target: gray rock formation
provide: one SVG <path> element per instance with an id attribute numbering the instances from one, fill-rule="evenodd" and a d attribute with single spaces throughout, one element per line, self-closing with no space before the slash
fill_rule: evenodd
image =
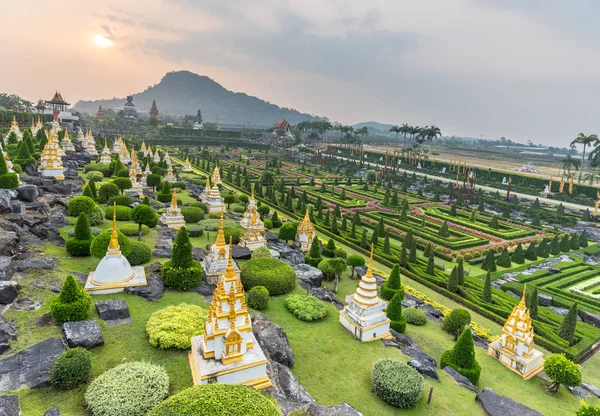
<path id="1" fill-rule="evenodd" d="M 294 353 L 290 346 L 284 329 L 278 325 L 271 322 L 267 316 L 262 313 L 252 317 L 252 326 L 254 335 L 265 354 L 273 361 L 286 366 L 290 368 L 294 368 Z"/>
<path id="2" fill-rule="evenodd" d="M 16 326 L 12 322 L 8 321 L 1 317 L 0 318 L 0 355 L 10 349 L 9 341 L 17 339 L 16 332 Z"/>
<path id="3" fill-rule="evenodd" d="M 109 300 L 107 301 L 99 301 L 95 303 L 96 308 L 99 315 L 102 320 L 106 321 L 119 320 L 123 319 L 130 318 L 130 313 L 127 304 L 122 300 Z"/>
<path id="4" fill-rule="evenodd" d="M 164 284 L 160 276 L 161 264 L 157 262 L 150 265 L 146 266 L 145 270 L 147 281 L 147 286 L 130 287 L 126 288 L 125 293 L 134 294 L 144 298 L 145 299 L 151 301 L 158 300 L 162 298 L 164 290 Z"/>
<path id="5" fill-rule="evenodd" d="M 417 359 L 409 360 L 407 364 L 415 369 L 420 373 L 425 376 L 429 377 L 437 381 L 440 381 L 439 376 L 436 371 L 436 367 L 429 364 L 429 362 L 423 361 Z"/>
<path id="6" fill-rule="evenodd" d="M 22 201 L 28 202 L 32 202 L 36 200 L 40 193 L 37 186 L 32 184 L 25 184 L 20 186 L 16 189 L 18 193 L 18 199 Z"/>
<path id="7" fill-rule="evenodd" d="M 0 305 L 6 305 L 11 303 L 17 298 L 18 294 L 18 287 L 17 282 L 11 281 L 0 281 Z"/>
<path id="8" fill-rule="evenodd" d="M 600 328 L 600 316 L 586 311 L 580 310 L 579 312 L 579 316 L 583 321 L 584 322 L 594 326 Z"/>
<path id="9" fill-rule="evenodd" d="M 16 271 L 20 272 L 27 271 L 33 269 L 40 269 L 53 270 L 60 262 L 56 257 L 50 256 L 42 256 L 38 257 L 32 258 L 27 258 L 23 260 L 13 262 Z"/>
<path id="10" fill-rule="evenodd" d="M 235 259 L 250 259 L 252 253 L 250 249 L 246 247 L 242 247 L 236 244 L 235 243 L 232 247 L 232 258 Z"/>
<path id="11" fill-rule="evenodd" d="M 323 278 L 323 274 L 318 268 L 311 266 L 307 264 L 296 264 L 292 266 L 296 273 L 296 277 L 299 281 L 299 285 L 305 289 L 313 287 L 320 287 L 322 283 Z"/>
<path id="12" fill-rule="evenodd" d="M 303 387 L 288 367 L 271 360 L 269 360 L 267 367 L 267 374 L 273 386 L 267 392 L 271 393 L 285 414 L 298 409 L 307 404 L 315 403 L 315 401 L 309 393 Z"/>
<path id="13" fill-rule="evenodd" d="M 18 244 L 18 237 L 16 233 L 9 231 L 4 232 L 0 233 L 0 256 L 11 256 L 17 252 Z"/>
<path id="14" fill-rule="evenodd" d="M 339 405 L 327 407 L 322 405 L 316 404 L 312 404 L 307 407 L 305 411 L 306 416 L 362 416 L 362 413 L 353 408 L 350 404 L 344 402 Z"/>
<path id="15" fill-rule="evenodd" d="M 17 395 L 0 395 L 0 416 L 17 416 L 21 415 L 21 409 L 19 399 Z"/>
<path id="16" fill-rule="evenodd" d="M 338 299 L 332 291 L 324 287 L 314 287 L 310 289 L 310 294 L 323 301 L 333 304 L 338 310 L 342 310 L 344 308 L 344 304 Z"/>
<path id="17" fill-rule="evenodd" d="M 12 257 L 4 256 L 0 258 L 0 281 L 6 281 L 11 279 L 15 271 L 15 268 L 13 264 Z"/>
<path id="18" fill-rule="evenodd" d="M 490 388 L 486 388 L 477 394 L 476 399 L 482 406 L 488 416 L 542 416 L 542 414 L 530 408 L 507 397 L 499 395 Z"/>
<path id="19" fill-rule="evenodd" d="M 479 391 L 468 378 L 459 373 L 454 368 L 447 366 L 443 368 L 443 370 L 452 377 L 453 377 L 458 384 L 474 392 L 474 393 L 478 393 Z"/>
<path id="20" fill-rule="evenodd" d="M 58 407 L 56 406 L 55 406 L 44 413 L 44 416 L 61 416 L 61 414 Z"/>
<path id="21" fill-rule="evenodd" d="M 99 324 L 94 320 L 85 320 L 87 321 L 66 322 L 62 324 L 63 331 L 69 347 L 74 348 L 76 347 L 91 348 L 104 344 L 104 339 Z"/>

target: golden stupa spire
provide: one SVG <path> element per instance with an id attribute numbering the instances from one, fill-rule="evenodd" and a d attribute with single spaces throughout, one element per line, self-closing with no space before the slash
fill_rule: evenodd
<path id="1" fill-rule="evenodd" d="M 253 182 L 252 181 L 251 188 L 251 199 L 253 200 L 255 199 L 254 190 L 255 183 Z"/>
<path id="2" fill-rule="evenodd" d="M 526 285 L 525 283 L 522 297 L 518 306 L 521 309 L 526 309 Z"/>
<path id="3" fill-rule="evenodd" d="M 374 246 L 372 243 L 371 248 L 369 264 L 368 268 L 365 274 L 365 277 L 372 278 L 373 276 L 372 264 L 373 262 L 373 254 Z"/>
<path id="4" fill-rule="evenodd" d="M 172 198 L 171 203 L 171 209 L 173 210 L 177 210 L 177 199 L 176 194 L 177 188 L 173 188 Z"/>
<path id="5" fill-rule="evenodd" d="M 308 205 L 306 208 L 305 216 L 303 220 L 303 222 L 310 222 L 310 219 Z"/>
<path id="6" fill-rule="evenodd" d="M 114 201 L 113 214 L 113 221 L 111 235 L 109 246 L 108 245 L 109 250 L 119 250 L 120 248 L 118 240 L 118 236 L 116 222 L 116 201 Z"/>
<path id="7" fill-rule="evenodd" d="M 222 212 L 220 218 L 219 228 L 215 244 L 216 247 L 224 247 L 226 246 L 226 242 L 224 232 L 224 216 Z"/>
<path id="8" fill-rule="evenodd" d="M 12 124 L 13 126 L 17 125 L 16 116 L 17 115 L 13 114 L 13 120 Z"/>
<path id="9" fill-rule="evenodd" d="M 235 271 L 233 267 L 232 252 L 232 236 L 230 236 L 229 251 L 228 262 L 223 278 L 226 281 L 237 280 L 237 277 Z"/>
<path id="10" fill-rule="evenodd" d="M 68 132 L 68 128 L 65 128 L 65 132 L 64 135 L 63 140 L 65 139 L 69 139 Z"/>
<path id="11" fill-rule="evenodd" d="M 206 182 L 205 189 L 210 189 L 211 185 L 210 187 L 210 180 L 208 176 L 206 179 Z"/>
<path id="12" fill-rule="evenodd" d="M 104 148 L 108 148 L 107 142 L 107 138 L 105 136 L 105 139 Z"/>

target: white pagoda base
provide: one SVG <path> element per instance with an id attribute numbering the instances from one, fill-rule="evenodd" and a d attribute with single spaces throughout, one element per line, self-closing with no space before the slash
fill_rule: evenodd
<path id="1" fill-rule="evenodd" d="M 163 213 L 160 218 L 161 223 L 167 226 L 168 228 L 172 228 L 177 230 L 184 226 L 185 226 L 185 221 L 183 216 L 181 215 L 167 215 L 167 213 Z"/>
<path id="2" fill-rule="evenodd" d="M 191 351 L 188 357 L 194 384 L 199 385 L 211 383 L 234 384 L 246 385 L 259 390 L 265 389 L 271 387 L 272 385 L 267 375 L 267 360 L 265 356 L 252 333 L 250 333 L 253 347 L 247 350 L 241 361 L 225 365 L 220 361 L 213 358 L 205 358 L 202 354 L 202 344 L 204 341 L 204 335 L 191 337 Z"/>
<path id="3" fill-rule="evenodd" d="M 174 175 L 172 176 L 167 175 L 165 178 L 166 181 L 170 183 L 172 183 L 177 182 L 177 178 Z"/>
<path id="4" fill-rule="evenodd" d="M 133 266 L 131 268 L 133 272 L 133 276 L 122 281 L 113 282 L 104 284 L 100 284 L 94 281 L 94 271 L 90 272 L 90 273 L 84 287 L 85 291 L 93 295 L 109 294 L 114 293 L 122 292 L 126 287 L 145 286 L 147 285 L 147 281 L 144 268 L 141 266 Z"/>
<path id="5" fill-rule="evenodd" d="M 205 257 L 202 263 L 202 269 L 206 282 L 211 285 L 216 285 L 219 279 L 219 277 L 223 275 L 226 269 L 228 263 L 227 259 L 223 258 L 217 260 L 213 259 L 210 254 Z M 233 262 L 233 267 L 237 277 L 240 278 L 240 271 L 239 267 L 236 262 Z"/>
<path id="6" fill-rule="evenodd" d="M 389 331 L 390 321 L 382 310 L 386 307 L 385 301 L 373 306 L 363 307 L 354 301 L 353 295 L 349 295 L 345 298 L 348 304 L 340 313 L 339 322 L 358 339 L 362 342 L 371 341 L 383 338 L 391 339 L 392 337 Z"/>
<path id="7" fill-rule="evenodd" d="M 52 177 L 58 180 L 64 180 L 64 173 L 62 168 L 60 169 L 43 169 L 41 170 L 42 174 L 42 176 L 48 178 L 48 177 Z"/>
<path id="8" fill-rule="evenodd" d="M 243 235 L 240 238 L 239 246 L 248 248 L 252 251 L 260 247 L 262 247 L 266 245 L 266 240 L 264 239 L 259 240 L 245 239 Z"/>
<path id="9" fill-rule="evenodd" d="M 207 205 L 208 213 L 211 214 L 218 214 L 223 213 L 225 212 L 225 208 L 223 204 L 211 204 L 212 201 L 208 201 L 204 203 Z"/>
<path id="10" fill-rule="evenodd" d="M 488 354 L 496 359 L 512 371 L 522 376 L 526 380 L 530 379 L 542 371 L 544 366 L 543 353 L 533 348 L 529 357 L 518 355 L 503 347 L 499 339 L 488 345 Z"/>

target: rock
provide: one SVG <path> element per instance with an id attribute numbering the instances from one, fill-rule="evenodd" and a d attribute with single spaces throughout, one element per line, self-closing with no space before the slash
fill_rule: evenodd
<path id="1" fill-rule="evenodd" d="M 25 212 L 26 211 L 26 207 L 23 202 L 16 200 L 11 200 L 10 203 L 10 209 L 12 213 L 17 214 L 21 214 Z"/>
<path id="2" fill-rule="evenodd" d="M 160 249 L 162 250 L 154 250 L 153 252 L 153 256 L 157 258 L 170 258 L 172 253 L 171 252 L 171 251 Z"/>
<path id="3" fill-rule="evenodd" d="M 549 309 L 550 309 L 557 314 L 561 316 L 566 316 L 568 312 L 568 309 L 560 307 L 552 306 L 550 306 Z M 577 317 L 578 321 L 581 321 L 583 319 L 579 316 Z"/>
<path id="4" fill-rule="evenodd" d="M 160 250 L 172 251 L 172 247 L 173 243 L 171 239 L 169 238 L 162 238 L 158 239 L 155 245 L 155 249 Z"/>
<path id="5" fill-rule="evenodd" d="M 552 296 L 547 295 L 542 293 L 538 293 L 538 302 L 539 306 L 551 306 L 552 304 Z"/>
<path id="6" fill-rule="evenodd" d="M 0 233 L 0 256 L 11 256 L 17 251 L 18 243 L 18 238 L 15 232 L 7 231 Z"/>
<path id="7" fill-rule="evenodd" d="M 432 378 L 437 381 L 440 381 L 439 377 L 436 370 L 436 366 L 432 366 L 425 362 L 415 359 L 408 361 L 407 364 L 415 369 L 420 373 L 425 376 Z"/>
<path id="8" fill-rule="evenodd" d="M 252 318 L 253 333 L 262 349 L 272 360 L 290 368 L 294 368 L 294 354 L 290 346 L 284 329 L 278 325 L 271 322 L 267 316 L 263 314 L 258 314 Z"/>
<path id="9" fill-rule="evenodd" d="M 485 388 L 483 391 L 478 393 L 475 400 L 479 402 L 488 416 L 542 416 L 542 414 L 530 408 L 507 397 L 498 395 L 490 388 Z"/>
<path id="10" fill-rule="evenodd" d="M 278 235 L 275 234 L 269 231 L 266 231 L 265 236 L 266 234 L 266 239 L 268 243 L 278 241 L 279 239 Z"/>
<path id="11" fill-rule="evenodd" d="M 242 247 L 236 244 L 232 246 L 232 258 L 235 259 L 250 259 L 252 253 L 250 249 L 246 247 Z"/>
<path id="12" fill-rule="evenodd" d="M 55 257 L 46 255 L 34 258 L 28 258 L 24 260 L 14 262 L 15 267 L 16 271 L 20 272 L 29 270 L 34 269 L 40 269 L 53 270 L 61 262 Z"/>
<path id="13" fill-rule="evenodd" d="M 88 348 L 92 348 L 104 344 L 104 339 L 99 324 L 94 320 L 86 320 L 88 321 L 65 322 L 62 326 L 66 340 L 71 348 L 79 347 Z"/>
<path id="14" fill-rule="evenodd" d="M 267 392 L 271 393 L 285 414 L 297 409 L 302 405 L 315 403 L 314 399 L 303 387 L 288 367 L 277 362 L 269 360 L 267 366 L 267 373 L 273 385 Z"/>
<path id="15" fill-rule="evenodd" d="M 130 318 L 130 315 L 127 304 L 122 300 L 109 300 L 107 301 L 99 301 L 95 303 L 96 308 L 99 315 L 101 319 L 105 321 L 118 320 L 123 319 Z"/>
<path id="16" fill-rule="evenodd" d="M 17 416 L 21 415 L 21 409 L 18 395 L 0 395 L 0 416 Z"/>
<path id="17" fill-rule="evenodd" d="M 385 345 L 383 346 L 389 347 L 400 348 L 400 346 L 397 342 L 384 338 L 380 338 L 380 341 Z"/>
<path id="18" fill-rule="evenodd" d="M 13 341 L 17 339 L 16 332 L 16 327 L 13 323 L 8 321 L 1 317 L 0 318 L 0 355 L 10 349 L 9 341 Z"/>
<path id="19" fill-rule="evenodd" d="M 52 326 L 56 325 L 56 322 L 55 322 L 53 317 L 52 317 L 51 313 L 45 313 L 38 319 L 37 326 L 39 327 Z"/>
<path id="20" fill-rule="evenodd" d="M 0 192 L 0 213 L 7 213 L 11 212 L 11 196 L 9 190 L 1 189 Z"/>
<path id="21" fill-rule="evenodd" d="M 193 259 L 196 261 L 201 262 L 203 261 L 207 254 L 206 250 L 205 250 L 201 248 L 193 247 L 192 250 Z"/>
<path id="22" fill-rule="evenodd" d="M 0 304 L 6 305 L 11 303 L 15 300 L 18 295 L 18 287 L 16 282 L 10 281 L 0 281 Z"/>
<path id="23" fill-rule="evenodd" d="M 417 307 L 417 303 L 413 300 L 409 299 L 406 299 L 401 302 L 403 308 L 415 308 Z"/>
<path id="24" fill-rule="evenodd" d="M 36 388 L 40 388 L 47 387 L 52 367 L 58 356 L 66 350 L 66 347 L 60 338 L 50 338 L 18 353 L 10 357 L 0 360 L 0 391 L 11 390 L 17 390 L 23 387 Z"/>
<path id="25" fill-rule="evenodd" d="M 294 249 L 294 250 L 287 252 L 283 254 L 283 260 L 287 262 L 289 264 L 293 266 L 295 265 L 304 264 L 304 255 L 302 251 L 298 249 Z"/>
<path id="26" fill-rule="evenodd" d="M 307 264 L 297 264 L 292 266 L 296 273 L 296 277 L 299 281 L 300 286 L 306 289 L 313 287 L 320 287 L 322 283 L 323 277 L 323 273 L 318 268 L 311 266 Z"/>
<path id="27" fill-rule="evenodd" d="M 573 395 L 582 400 L 584 400 L 590 397 L 590 393 L 587 390 L 580 386 L 570 387 L 572 386 L 567 386 L 568 389 Z"/>
<path id="28" fill-rule="evenodd" d="M 580 310 L 579 312 L 579 316 L 582 320 L 584 322 L 594 326 L 600 328 L 600 316 L 595 314 L 590 313 L 586 311 Z"/>
<path id="29" fill-rule="evenodd" d="M 58 407 L 56 406 L 55 406 L 44 413 L 44 416 L 61 416 L 61 414 Z"/>
<path id="30" fill-rule="evenodd" d="M 600 388 L 599 388 L 594 385 L 590 383 L 584 382 L 582 382 L 581 387 L 588 391 L 591 394 L 598 398 L 600 398 Z"/>
<path id="31" fill-rule="evenodd" d="M 158 300 L 162 298 L 164 290 L 164 284 L 160 276 L 160 263 L 156 266 L 157 263 L 149 265 L 145 269 L 146 273 L 147 285 L 143 286 L 131 287 L 125 288 L 125 292 L 129 294 L 135 294 L 147 300 L 152 301 Z M 151 271 L 157 269 L 158 266 L 158 271 Z"/>
<path id="32" fill-rule="evenodd" d="M 444 316 L 444 314 L 436 308 L 429 304 L 425 303 L 419 305 L 419 308 L 424 310 L 427 317 L 429 319 L 433 321 L 441 323 L 442 320 Z"/>
<path id="33" fill-rule="evenodd" d="M 453 377 L 458 384 L 474 392 L 474 393 L 478 393 L 479 391 L 468 378 L 459 373 L 454 368 L 447 366 L 443 368 L 443 370 L 452 377 Z"/>
<path id="34" fill-rule="evenodd" d="M 39 309 L 42 305 L 42 302 L 35 302 L 27 298 L 19 298 L 12 305 L 13 309 L 23 310 L 24 311 L 31 311 Z"/>
<path id="35" fill-rule="evenodd" d="M 194 288 L 190 289 L 190 291 L 200 294 L 202 296 L 207 297 L 212 296 L 216 287 L 216 285 L 211 285 L 206 281 L 205 276 L 203 273 L 203 278 L 198 286 Z"/>
<path id="36" fill-rule="evenodd" d="M 278 239 L 276 241 L 270 242 L 266 245 L 271 249 L 279 252 L 282 258 L 285 253 L 294 251 L 295 250 L 286 243 Z"/>
<path id="37" fill-rule="evenodd" d="M 1 258 L 0 256 L 0 281 L 6 281 L 11 279 L 15 271 L 15 268 L 11 257 L 6 256 L 2 256 Z"/>
<path id="38" fill-rule="evenodd" d="M 310 294 L 323 301 L 333 304 L 338 310 L 342 310 L 344 307 L 343 303 L 338 299 L 332 291 L 324 287 L 314 287 L 310 289 Z"/>
<path id="39" fill-rule="evenodd" d="M 392 329 L 390 329 L 390 333 L 393 337 L 395 342 L 404 346 L 409 346 L 419 348 L 415 342 L 409 336 L 402 334 L 399 333 Z"/>
<path id="40" fill-rule="evenodd" d="M 349 404 L 344 402 L 339 405 L 328 407 L 315 403 L 316 404 L 311 404 L 306 408 L 305 413 L 306 416 L 360 416 L 364 415 L 355 409 Z"/>
<path id="41" fill-rule="evenodd" d="M 424 352 L 416 344 L 414 345 L 407 346 L 401 349 L 401 352 L 405 355 L 409 356 L 415 360 L 420 361 L 423 365 L 427 365 L 435 368 L 437 364 L 435 359 L 429 355 Z"/>

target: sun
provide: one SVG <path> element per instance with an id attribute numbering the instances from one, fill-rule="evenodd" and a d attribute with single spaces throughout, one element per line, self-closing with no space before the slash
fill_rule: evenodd
<path id="1" fill-rule="evenodd" d="M 92 41 L 97 47 L 102 48 L 106 48 L 112 46 L 113 42 L 109 39 L 101 35 L 96 34 L 92 37 Z"/>

